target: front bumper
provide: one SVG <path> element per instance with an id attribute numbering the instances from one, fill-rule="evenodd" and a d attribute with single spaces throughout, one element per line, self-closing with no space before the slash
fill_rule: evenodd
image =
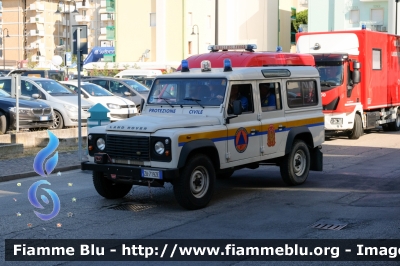
<path id="1" fill-rule="evenodd" d="M 121 181 L 119 182 L 134 181 L 148 181 L 155 180 L 167 182 L 172 182 L 179 177 L 179 169 L 175 168 L 171 169 L 160 168 L 148 167 L 143 167 L 130 165 L 116 164 L 100 164 L 92 162 L 81 162 L 81 170 L 89 170 L 98 172 L 102 172 L 110 175 L 112 174 L 117 176 L 114 178 L 110 179 L 116 182 Z M 142 171 L 143 169 L 156 171 L 160 171 L 162 174 L 162 178 L 158 179 L 146 178 L 142 177 Z"/>

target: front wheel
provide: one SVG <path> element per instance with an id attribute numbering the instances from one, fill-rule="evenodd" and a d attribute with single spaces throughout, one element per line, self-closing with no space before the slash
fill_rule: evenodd
<path id="1" fill-rule="evenodd" d="M 93 171 L 93 180 L 94 186 L 99 195 L 100 195 L 108 199 L 114 199 L 121 198 L 128 194 L 132 187 L 132 185 L 126 184 L 117 184 L 108 179 L 107 178 L 105 173 L 101 172 L 97 172 Z"/>
<path id="2" fill-rule="evenodd" d="M 348 138 L 351 139 L 357 139 L 363 135 L 363 128 L 361 116 L 358 114 L 355 115 L 355 116 L 353 128 L 348 134 Z"/>
<path id="3" fill-rule="evenodd" d="M 64 127 L 64 123 L 62 115 L 57 111 L 54 111 L 53 120 L 53 125 L 50 127 L 53 129 L 62 129 Z"/>
<path id="4" fill-rule="evenodd" d="M 7 121 L 6 116 L 2 113 L 0 111 L 0 134 L 5 134 L 7 130 Z"/>
<path id="5" fill-rule="evenodd" d="M 301 140 L 296 140 L 293 145 L 291 150 L 289 154 L 285 155 L 280 165 L 280 172 L 283 180 L 286 184 L 291 186 L 294 185 L 299 185 L 305 182 L 308 176 L 310 168 L 310 153 L 308 148 L 306 144 Z"/>
<path id="6" fill-rule="evenodd" d="M 203 208 L 210 202 L 214 190 L 215 176 L 215 171 L 212 163 L 208 157 L 202 154 L 198 154 L 189 159 L 185 167 L 181 170 L 179 180 L 175 182 L 173 187 L 175 196 L 179 204 L 183 207 L 191 210 Z"/>

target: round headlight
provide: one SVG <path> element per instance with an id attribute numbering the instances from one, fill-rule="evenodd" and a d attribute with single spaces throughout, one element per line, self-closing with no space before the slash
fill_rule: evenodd
<path id="1" fill-rule="evenodd" d="M 155 152 L 156 150 L 157 154 L 161 155 L 163 154 L 165 150 L 164 145 L 162 142 L 158 141 L 157 143 L 156 141 L 154 148 L 155 146 Z"/>
<path id="2" fill-rule="evenodd" d="M 105 149 L 105 140 L 102 138 L 98 138 L 96 144 L 97 144 L 97 148 L 102 151 Z"/>

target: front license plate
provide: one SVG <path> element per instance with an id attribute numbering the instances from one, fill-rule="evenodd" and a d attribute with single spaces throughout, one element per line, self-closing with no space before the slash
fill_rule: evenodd
<path id="1" fill-rule="evenodd" d="M 48 119 L 49 121 L 48 116 L 41 116 L 40 119 L 40 121 L 48 121 Z"/>
<path id="2" fill-rule="evenodd" d="M 161 171 L 149 170 L 145 169 L 141 169 L 141 176 L 145 178 L 160 179 L 162 179 L 162 173 Z"/>

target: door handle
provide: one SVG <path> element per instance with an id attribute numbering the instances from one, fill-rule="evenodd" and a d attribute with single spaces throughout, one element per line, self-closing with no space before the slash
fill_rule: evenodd
<path id="1" fill-rule="evenodd" d="M 279 125 L 278 128 L 280 130 L 282 130 L 286 128 L 286 126 Z"/>

